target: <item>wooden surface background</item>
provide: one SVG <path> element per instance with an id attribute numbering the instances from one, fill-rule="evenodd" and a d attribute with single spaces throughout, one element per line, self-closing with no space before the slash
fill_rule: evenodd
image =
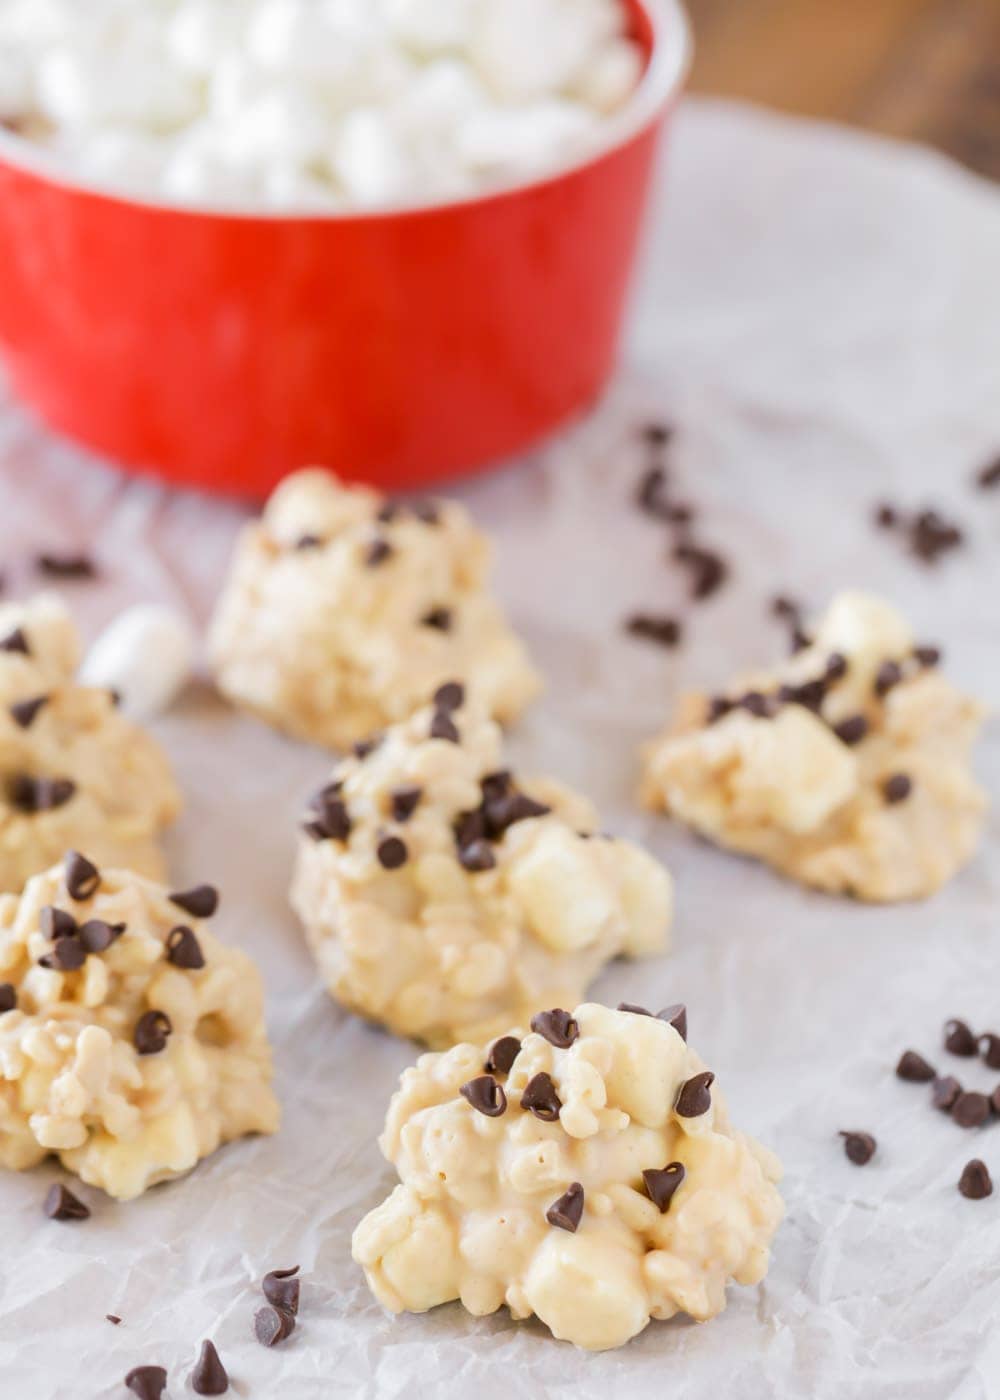
<path id="1" fill-rule="evenodd" d="M 858 125 L 937 146 L 979 172 L 1000 181 L 1000 0 L 687 0 L 698 43 L 692 86 L 695 91 L 747 98 L 780 109 Z"/>

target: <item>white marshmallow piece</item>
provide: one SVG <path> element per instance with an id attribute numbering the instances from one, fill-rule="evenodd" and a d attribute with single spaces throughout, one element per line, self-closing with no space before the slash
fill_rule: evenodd
<path id="1" fill-rule="evenodd" d="M 79 678 L 83 684 L 118 691 L 124 711 L 137 720 L 148 721 L 167 710 L 191 675 L 196 646 L 195 634 L 187 620 L 175 609 L 162 605 L 144 604 L 131 607 L 117 617 L 98 638 L 87 654 L 80 669 Z"/>

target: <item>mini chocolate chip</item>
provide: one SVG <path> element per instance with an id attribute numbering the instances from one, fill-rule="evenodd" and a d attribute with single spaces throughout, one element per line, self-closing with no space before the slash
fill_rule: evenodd
<path id="1" fill-rule="evenodd" d="M 31 655 L 26 635 L 21 627 L 16 627 L 0 641 L 0 651 Z"/>
<path id="2" fill-rule="evenodd" d="M 584 1189 L 581 1183 L 575 1182 L 546 1210 L 546 1219 L 550 1225 L 575 1234 L 582 1219 L 585 1201 Z"/>
<path id="3" fill-rule="evenodd" d="M 813 641 L 812 637 L 799 626 L 796 626 L 791 632 L 790 646 L 791 654 L 796 655 L 811 646 Z"/>
<path id="4" fill-rule="evenodd" d="M 786 595 L 777 595 L 770 601 L 770 610 L 773 616 L 789 622 L 798 622 L 801 618 L 803 610 L 800 604 Z"/>
<path id="5" fill-rule="evenodd" d="M 635 1004 L 622 1002 L 617 1005 L 617 1011 L 648 1017 L 652 1017 L 652 1012 L 645 1008 Z"/>
<path id="6" fill-rule="evenodd" d="M 668 498 L 668 479 L 666 470 L 661 466 L 654 466 L 645 472 L 641 478 L 636 489 L 635 501 L 641 511 L 657 519 L 664 519 L 669 505 Z"/>
<path id="7" fill-rule="evenodd" d="M 437 710 L 450 713 L 462 707 L 465 701 L 465 688 L 460 682 L 452 681 L 441 685 L 434 694 L 433 702 Z"/>
<path id="8" fill-rule="evenodd" d="M 865 715 L 860 713 L 849 717 L 833 726 L 833 732 L 840 741 L 850 747 L 859 743 L 867 736 L 869 728 L 868 721 Z"/>
<path id="9" fill-rule="evenodd" d="M 449 715 L 441 711 L 436 711 L 433 717 L 428 735 L 434 739 L 444 740 L 455 743 L 460 743 L 460 733 Z"/>
<path id="10" fill-rule="evenodd" d="M 355 742 L 352 747 L 352 751 L 354 755 L 358 760 L 363 761 L 380 746 L 383 736 L 380 734 L 375 734 L 363 739 Z"/>
<path id="11" fill-rule="evenodd" d="M 116 1326 L 121 1324 L 122 1320 L 120 1316 L 109 1313 L 105 1315 L 106 1320 Z"/>
<path id="12" fill-rule="evenodd" d="M 825 670 L 824 679 L 830 683 L 835 683 L 846 676 L 848 669 L 848 660 L 842 653 L 834 652 L 828 657 Z"/>
<path id="13" fill-rule="evenodd" d="M 657 1012 L 657 1018 L 666 1022 L 674 1028 L 686 1043 L 687 1037 L 687 1012 L 685 1004 L 673 1004 Z"/>
<path id="14" fill-rule="evenodd" d="M 215 1396 L 225 1394 L 229 1388 L 229 1379 L 215 1346 L 210 1340 L 205 1340 L 202 1344 L 198 1359 L 191 1375 L 191 1385 L 196 1394 L 204 1396 Z"/>
<path id="15" fill-rule="evenodd" d="M 18 702 L 10 706 L 9 711 L 12 718 L 19 727 L 26 730 L 30 728 L 38 714 L 49 701 L 49 695 L 40 695 L 35 697 Z"/>
<path id="16" fill-rule="evenodd" d="M 379 509 L 375 517 L 378 522 L 384 524 L 391 524 L 398 518 L 401 508 L 398 502 L 390 500 L 386 500 Z"/>
<path id="17" fill-rule="evenodd" d="M 289 1313 L 294 1316 L 298 1313 L 300 1298 L 300 1281 L 298 1277 L 300 1266 L 296 1265 L 292 1268 L 269 1271 L 262 1281 L 262 1290 L 265 1297 L 275 1308 Z"/>
<path id="18" fill-rule="evenodd" d="M 445 607 L 435 607 L 422 616 L 420 620 L 421 625 L 446 633 L 451 631 L 453 623 L 453 615 L 451 610 Z"/>
<path id="19" fill-rule="evenodd" d="M 9 794 L 12 805 L 22 812 L 30 814 L 57 809 L 70 801 L 76 790 L 76 784 L 70 779 L 53 779 L 23 774 L 19 774 L 12 779 L 9 788 Z"/>
<path id="20" fill-rule="evenodd" d="M 205 959 L 199 942 L 193 930 L 186 926 L 177 926 L 170 930 L 166 940 L 167 961 L 173 965 L 186 970 L 197 970 L 205 967 Z"/>
<path id="21" fill-rule="evenodd" d="M 657 1207 L 662 1214 L 667 1212 L 674 1194 L 685 1178 L 685 1169 L 682 1163 L 674 1161 L 662 1169 L 647 1169 L 642 1172 L 643 1181 L 649 1198 Z"/>
<path id="22" fill-rule="evenodd" d="M 35 566 L 38 571 L 50 577 L 65 579 L 91 579 L 97 576 L 97 568 L 92 559 L 82 554 L 59 555 L 47 552 L 36 555 Z"/>
<path id="23" fill-rule="evenodd" d="M 378 567 L 389 559 L 394 551 L 388 541 L 382 538 L 376 538 L 369 544 L 364 560 L 366 567 L 373 568 Z"/>
<path id="24" fill-rule="evenodd" d="M 463 868 L 471 873 L 479 873 L 492 869 L 496 866 L 496 858 L 489 844 L 484 839 L 478 839 L 458 848 L 458 859 Z"/>
<path id="25" fill-rule="evenodd" d="M 674 1107 L 678 1116 L 690 1118 L 698 1117 L 707 1112 L 711 1106 L 711 1098 L 710 1089 L 715 1077 L 712 1072 L 701 1072 L 685 1082 L 679 1090 Z"/>
<path id="26" fill-rule="evenodd" d="M 1000 455 L 978 470 L 975 480 L 978 488 L 984 490 L 990 490 L 1000 485 Z"/>
<path id="27" fill-rule="evenodd" d="M 170 901 L 193 917 L 200 918 L 210 918 L 215 914 L 219 903 L 219 894 L 216 888 L 206 883 L 185 891 L 175 892 L 168 895 Z"/>
<path id="28" fill-rule="evenodd" d="M 491 1047 L 486 1060 L 484 1068 L 489 1073 L 509 1073 L 521 1049 L 521 1041 L 513 1036 L 504 1036 L 495 1041 Z"/>
<path id="29" fill-rule="evenodd" d="M 90 1217 L 91 1213 L 87 1205 L 63 1184 L 54 1184 L 49 1189 L 44 1200 L 44 1213 L 48 1218 L 59 1221 L 81 1221 Z"/>
<path id="30" fill-rule="evenodd" d="M 951 1108 L 951 1116 L 958 1126 L 965 1128 L 973 1128 L 981 1126 L 990 1115 L 990 1101 L 988 1096 L 982 1093 L 969 1091 L 959 1094 Z"/>
<path id="31" fill-rule="evenodd" d="M 667 648 L 675 648 L 682 642 L 683 630 L 681 622 L 676 617 L 639 613 L 629 617 L 625 623 L 626 630 L 630 635 L 639 639 L 646 640 Z"/>
<path id="32" fill-rule="evenodd" d="M 874 683 L 874 691 L 879 697 L 883 697 L 902 680 L 902 670 L 898 662 L 888 659 L 879 666 Z"/>
<path id="33" fill-rule="evenodd" d="M 935 564 L 939 556 L 964 544 L 964 534 L 961 528 L 933 509 L 925 509 L 917 514 L 908 524 L 908 541 L 910 550 L 922 563 Z"/>
<path id="34" fill-rule="evenodd" d="M 331 839 L 346 843 L 350 835 L 352 825 L 346 804 L 339 795 L 340 783 L 335 783 L 327 786 L 314 796 L 310 804 L 310 810 L 315 814 L 313 820 L 305 824 L 305 830 L 315 840 L 319 841 Z"/>
<path id="35" fill-rule="evenodd" d="M 731 712 L 735 707 L 733 702 L 724 696 L 715 696 L 709 700 L 706 720 L 707 724 L 714 724 Z"/>
<path id="36" fill-rule="evenodd" d="M 140 1400 L 160 1400 L 167 1383 L 167 1372 L 163 1367 L 152 1365 L 145 1365 L 134 1368 L 126 1375 L 124 1383 Z"/>
<path id="37" fill-rule="evenodd" d="M 978 1047 L 976 1036 L 965 1022 L 955 1017 L 946 1022 L 944 1030 L 944 1048 L 954 1055 L 970 1058 L 976 1056 Z"/>
<path id="38" fill-rule="evenodd" d="M 675 558 L 687 568 L 691 577 L 691 592 L 694 599 L 700 601 L 706 600 L 720 589 L 729 577 L 729 567 L 720 555 L 712 551 L 686 543 L 676 547 L 673 552 Z"/>
<path id="39" fill-rule="evenodd" d="M 414 787 L 397 788 L 391 794 L 391 811 L 394 820 L 400 823 L 406 823 L 412 816 L 422 797 L 422 788 Z"/>
<path id="40" fill-rule="evenodd" d="M 133 1041 L 138 1054 L 143 1055 L 160 1053 L 166 1046 L 172 1027 L 169 1017 L 163 1012 L 155 1009 L 146 1012 L 140 1018 L 134 1030 Z"/>
<path id="41" fill-rule="evenodd" d="M 39 915 L 39 929 L 47 939 L 55 939 L 74 935 L 77 930 L 77 923 L 71 914 L 54 906 L 48 905 L 42 908 Z"/>
<path id="42" fill-rule="evenodd" d="M 882 785 L 884 799 L 889 805 L 894 805 L 906 800 L 911 795 L 913 784 L 911 779 L 908 775 L 901 773 L 896 773 L 885 779 Z"/>
<path id="43" fill-rule="evenodd" d="M 403 866 L 408 858 L 408 850 L 404 841 L 398 837 L 388 836 L 379 841 L 376 852 L 379 863 L 386 870 L 396 870 Z"/>
<path id="44" fill-rule="evenodd" d="M 962 1092 L 961 1084 L 954 1077 L 948 1076 L 934 1079 L 932 1091 L 932 1102 L 934 1107 L 946 1112 L 950 1111 Z"/>
<path id="45" fill-rule="evenodd" d="M 412 512 L 421 523 L 430 526 L 437 526 L 440 522 L 440 510 L 437 504 L 431 501 L 419 500 L 412 503 L 411 508 Z"/>
<path id="46" fill-rule="evenodd" d="M 969 1199 L 982 1199 L 988 1197 L 993 1191 L 992 1181 L 988 1170 L 984 1162 L 980 1159 L 972 1159 L 963 1168 L 958 1185 L 958 1189 L 963 1196 Z"/>
<path id="47" fill-rule="evenodd" d="M 86 961 L 87 951 L 75 934 L 57 937 L 51 952 L 39 958 L 39 965 L 48 969 L 67 972 L 79 970 Z"/>
<path id="48" fill-rule="evenodd" d="M 894 528 L 900 519 L 897 509 L 889 503 L 880 503 L 875 510 L 874 516 L 876 524 L 881 528 L 886 530 Z"/>
<path id="49" fill-rule="evenodd" d="M 771 718 L 775 713 L 775 708 L 770 697 L 756 691 L 751 691 L 743 695 L 737 702 L 738 707 L 744 709 L 753 716 L 759 718 Z"/>
<path id="50" fill-rule="evenodd" d="M 507 1106 L 507 1099 L 503 1087 L 487 1073 L 469 1081 L 461 1086 L 459 1092 L 474 1109 L 488 1117 L 498 1117 L 505 1113 Z"/>
<path id="51" fill-rule="evenodd" d="M 85 901 L 93 897 L 101 883 L 101 876 L 98 867 L 77 851 L 69 851 L 64 862 L 64 881 L 70 897 L 76 901 Z"/>
<path id="52" fill-rule="evenodd" d="M 942 654 L 940 647 L 930 645 L 915 646 L 913 653 L 914 657 L 921 666 L 927 668 L 936 667 L 941 662 Z"/>
<path id="53" fill-rule="evenodd" d="M 905 1050 L 901 1056 L 897 1064 L 895 1072 L 900 1079 L 910 1082 L 929 1082 L 935 1079 L 936 1073 L 934 1069 L 923 1057 L 913 1050 Z"/>
<path id="54" fill-rule="evenodd" d="M 978 1045 L 980 1056 L 988 1067 L 995 1069 L 1000 1069 L 1000 1036 L 994 1033 L 984 1033 L 978 1037 Z"/>
<path id="55" fill-rule="evenodd" d="M 529 1080 L 522 1093 L 520 1103 L 522 1109 L 529 1110 L 542 1121 L 557 1121 L 562 1106 L 550 1075 L 544 1071 L 536 1074 Z"/>
<path id="56" fill-rule="evenodd" d="M 840 1135 L 844 1140 L 844 1148 L 845 1154 L 852 1163 L 861 1166 L 866 1165 L 874 1155 L 877 1146 L 875 1138 L 870 1134 L 863 1132 L 845 1131 L 841 1130 Z"/>
<path id="57" fill-rule="evenodd" d="M 531 798 L 526 794 L 509 790 L 506 794 L 484 798 L 482 810 L 486 833 L 492 840 L 499 840 L 511 826 L 521 821 L 548 815 L 551 811 L 550 807 Z"/>
<path id="58" fill-rule="evenodd" d="M 1000 1085 L 990 1094 L 990 1103 L 994 1114 L 1000 1117 Z"/>
<path id="59" fill-rule="evenodd" d="M 660 421 L 646 423 L 641 429 L 641 436 L 645 442 L 654 447 L 664 447 L 673 438 L 675 431 L 673 426 Z"/>
<path id="60" fill-rule="evenodd" d="M 558 1048 L 569 1048 L 579 1036 L 579 1026 L 571 1014 L 559 1007 L 535 1014 L 530 1023 L 531 1030 L 543 1036 L 549 1043 Z"/>
<path id="61" fill-rule="evenodd" d="M 284 1311 L 268 1306 L 258 1310 L 254 1317 L 254 1331 L 257 1341 L 267 1347 L 271 1347 L 285 1340 L 295 1329 L 295 1320 L 292 1315 Z"/>
<path id="62" fill-rule="evenodd" d="M 0 983 L 0 1016 L 17 1008 L 17 991 L 13 984 L 6 982 Z"/>
<path id="63" fill-rule="evenodd" d="M 106 950 L 125 931 L 126 925 L 122 923 L 112 925 L 103 920 L 93 919 L 82 924 L 78 931 L 79 942 L 87 954 L 97 954 Z"/>
<path id="64" fill-rule="evenodd" d="M 318 549 L 323 546 L 324 541 L 321 537 L 314 534 L 307 533 L 298 537 L 293 546 L 296 551 L 308 551 Z"/>
<path id="65" fill-rule="evenodd" d="M 513 780 L 510 770 L 499 770 L 484 776 L 480 782 L 480 786 L 484 801 L 489 802 L 494 801 L 506 795 L 511 791 Z"/>

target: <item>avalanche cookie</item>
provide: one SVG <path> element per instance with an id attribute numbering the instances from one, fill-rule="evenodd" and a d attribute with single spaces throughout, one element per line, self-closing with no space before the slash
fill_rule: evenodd
<path id="1" fill-rule="evenodd" d="M 783 1214 L 777 1159 L 731 1127 L 715 1078 L 686 1044 L 685 1010 L 675 1006 L 655 1017 L 640 1008 L 611 1009 L 587 1003 L 571 1014 L 558 1009 L 535 1016 L 531 1035 L 509 1035 L 491 1046 L 460 1045 L 443 1054 L 426 1054 L 404 1074 L 390 1106 L 380 1148 L 397 1169 L 402 1183 L 355 1230 L 352 1250 L 377 1298 L 392 1311 L 422 1311 L 456 1298 L 474 1315 L 490 1314 L 506 1303 L 515 1319 L 537 1314 L 556 1337 L 595 1351 L 619 1346 L 641 1331 L 651 1318 L 666 1319 L 680 1312 L 705 1321 L 724 1309 L 727 1283 L 757 1284 L 767 1272 L 770 1243 Z"/>
<path id="2" fill-rule="evenodd" d="M 251 1132 L 273 1133 L 280 1113 L 271 1088 L 271 1055 L 264 1028 L 262 989 L 257 968 L 243 952 L 221 945 L 201 921 L 215 910 L 216 894 L 208 886 L 176 895 L 129 871 L 100 868 L 76 852 L 61 865 L 30 880 L 22 895 L 0 894 L 0 1167 L 26 1170 L 51 1153 L 85 1181 L 122 1200 L 136 1197 L 152 1185 L 184 1173 L 226 1141 Z"/>
<path id="3" fill-rule="evenodd" d="M 86 849 L 100 862 L 125 865 L 151 876 L 159 876 L 163 864 L 156 838 L 178 813 L 181 801 L 165 758 L 155 741 L 116 711 L 114 697 L 106 690 L 78 685 L 73 679 L 79 658 L 79 642 L 69 615 L 56 597 L 43 595 L 28 603 L 0 606 L 0 890 L 19 890 L 30 876 L 48 867 L 72 847 Z"/>
<path id="4" fill-rule="evenodd" d="M 805 884 L 875 902 L 925 897 L 950 879 L 975 852 L 987 801 L 970 773 L 970 749 L 983 720 L 982 708 L 951 685 L 940 672 L 937 648 L 916 645 L 908 624 L 890 604 L 859 593 L 843 593 L 835 599 L 805 645 L 786 664 L 774 670 L 741 677 L 722 696 L 687 696 L 672 727 L 646 749 L 643 794 L 648 805 L 666 810 L 714 841 L 763 860 Z"/>
<path id="5" fill-rule="evenodd" d="M 537 1006 L 558 1001 L 572 1006 L 607 960 L 621 954 L 636 956 L 663 949 L 671 917 L 672 883 L 668 873 L 636 845 L 596 834 L 596 816 L 589 802 L 549 780 L 520 780 L 503 766 L 501 730 L 453 682 L 439 689 L 434 702 L 342 762 L 314 799 L 305 819 L 291 897 L 332 996 L 362 1015 L 438 1047 L 485 1037 L 529 1016 Z"/>
<path id="6" fill-rule="evenodd" d="M 490 546 L 459 505 L 447 502 L 397 504 L 365 488 L 348 488 L 327 472 L 310 469 L 290 477 L 274 493 L 261 520 L 246 528 L 211 630 L 210 649 L 219 686 L 232 701 L 293 735 L 334 748 L 344 748 L 385 724 L 405 718 L 452 674 L 468 676 L 482 705 L 501 722 L 515 718 L 540 687 L 522 646 L 486 589 Z"/>

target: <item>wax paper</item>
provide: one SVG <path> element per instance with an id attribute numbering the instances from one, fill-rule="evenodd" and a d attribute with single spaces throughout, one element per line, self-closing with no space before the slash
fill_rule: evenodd
<path id="1" fill-rule="evenodd" d="M 215 1339 L 239 1397 L 319 1400 L 323 1397 L 670 1397 L 674 1400 L 975 1400 L 1000 1393 L 1000 1126 L 965 1132 L 929 1106 L 927 1089 L 893 1077 L 899 1051 L 911 1045 L 974 1088 L 991 1088 L 999 1075 L 941 1050 L 941 1023 L 951 1015 L 1000 1030 L 1000 873 L 995 815 L 978 859 L 944 892 L 924 904 L 878 909 L 807 893 L 759 866 L 715 850 L 634 804 L 637 745 L 661 727 L 681 687 L 720 684 L 734 668 L 783 654 L 788 643 L 767 602 L 780 591 L 818 608 L 841 586 L 881 590 L 910 612 L 921 637 L 944 644 L 951 674 L 994 706 L 1000 699 L 1000 495 L 974 491 L 971 476 L 1000 446 L 1000 202 L 997 192 L 932 154 L 726 105 L 687 103 L 663 167 L 619 377 L 593 417 L 501 473 L 455 488 L 496 540 L 498 590 L 546 673 L 547 693 L 510 738 L 515 761 L 576 783 L 600 802 L 606 827 L 646 842 L 676 874 L 678 914 L 672 955 L 610 968 L 593 987 L 597 999 L 688 1003 L 691 1042 L 717 1073 L 736 1122 L 781 1154 L 787 1212 L 764 1284 L 731 1292 L 728 1310 L 711 1324 L 655 1323 L 625 1349 L 592 1357 L 553 1340 L 538 1322 L 470 1318 L 456 1303 L 424 1316 L 389 1317 L 373 1300 L 349 1254 L 352 1228 L 396 1181 L 375 1143 L 390 1093 L 416 1048 L 345 1015 L 324 993 L 285 900 L 300 802 L 324 778 L 330 758 L 231 712 L 201 683 L 153 727 L 174 761 L 187 807 L 168 844 L 175 883 L 214 880 L 224 893 L 216 931 L 251 951 L 264 971 L 284 1122 L 278 1135 L 225 1148 L 187 1177 L 124 1205 L 85 1190 L 94 1215 L 83 1225 L 48 1222 L 40 1208 L 55 1165 L 0 1180 L 0 1393 L 4 1400 L 89 1400 L 125 1396 L 122 1377 L 139 1362 L 168 1367 L 171 1398 L 190 1393 L 188 1375 L 201 1338 Z M 128 601 L 162 598 L 205 623 L 244 509 L 129 478 L 48 436 L 18 408 L 0 406 L 0 537 L 10 593 L 35 586 L 27 561 L 35 548 L 92 548 L 101 562 L 101 581 L 64 587 L 89 636 Z M 710 602 L 693 605 L 660 530 L 630 503 L 643 458 L 634 428 L 653 416 L 677 424 L 671 460 L 679 490 L 699 508 L 699 534 L 732 562 L 733 580 Z M 878 499 L 944 508 L 966 527 L 968 545 L 931 569 L 870 523 Z M 265 1351 L 250 1332 L 264 1271 L 300 1263 L 304 1280 L 298 1330 L 283 1346 Z M 637 608 L 679 614 L 685 644 L 673 653 L 625 636 L 621 620 Z M 980 1155 L 999 1181 L 993 1198 L 968 1202 L 956 1190 L 963 1164 Z M 864 1169 L 844 1158 L 838 1129 L 874 1132 L 879 1151 Z M 1000 742 L 992 723 L 977 756 L 983 782 L 1000 791 Z"/>

